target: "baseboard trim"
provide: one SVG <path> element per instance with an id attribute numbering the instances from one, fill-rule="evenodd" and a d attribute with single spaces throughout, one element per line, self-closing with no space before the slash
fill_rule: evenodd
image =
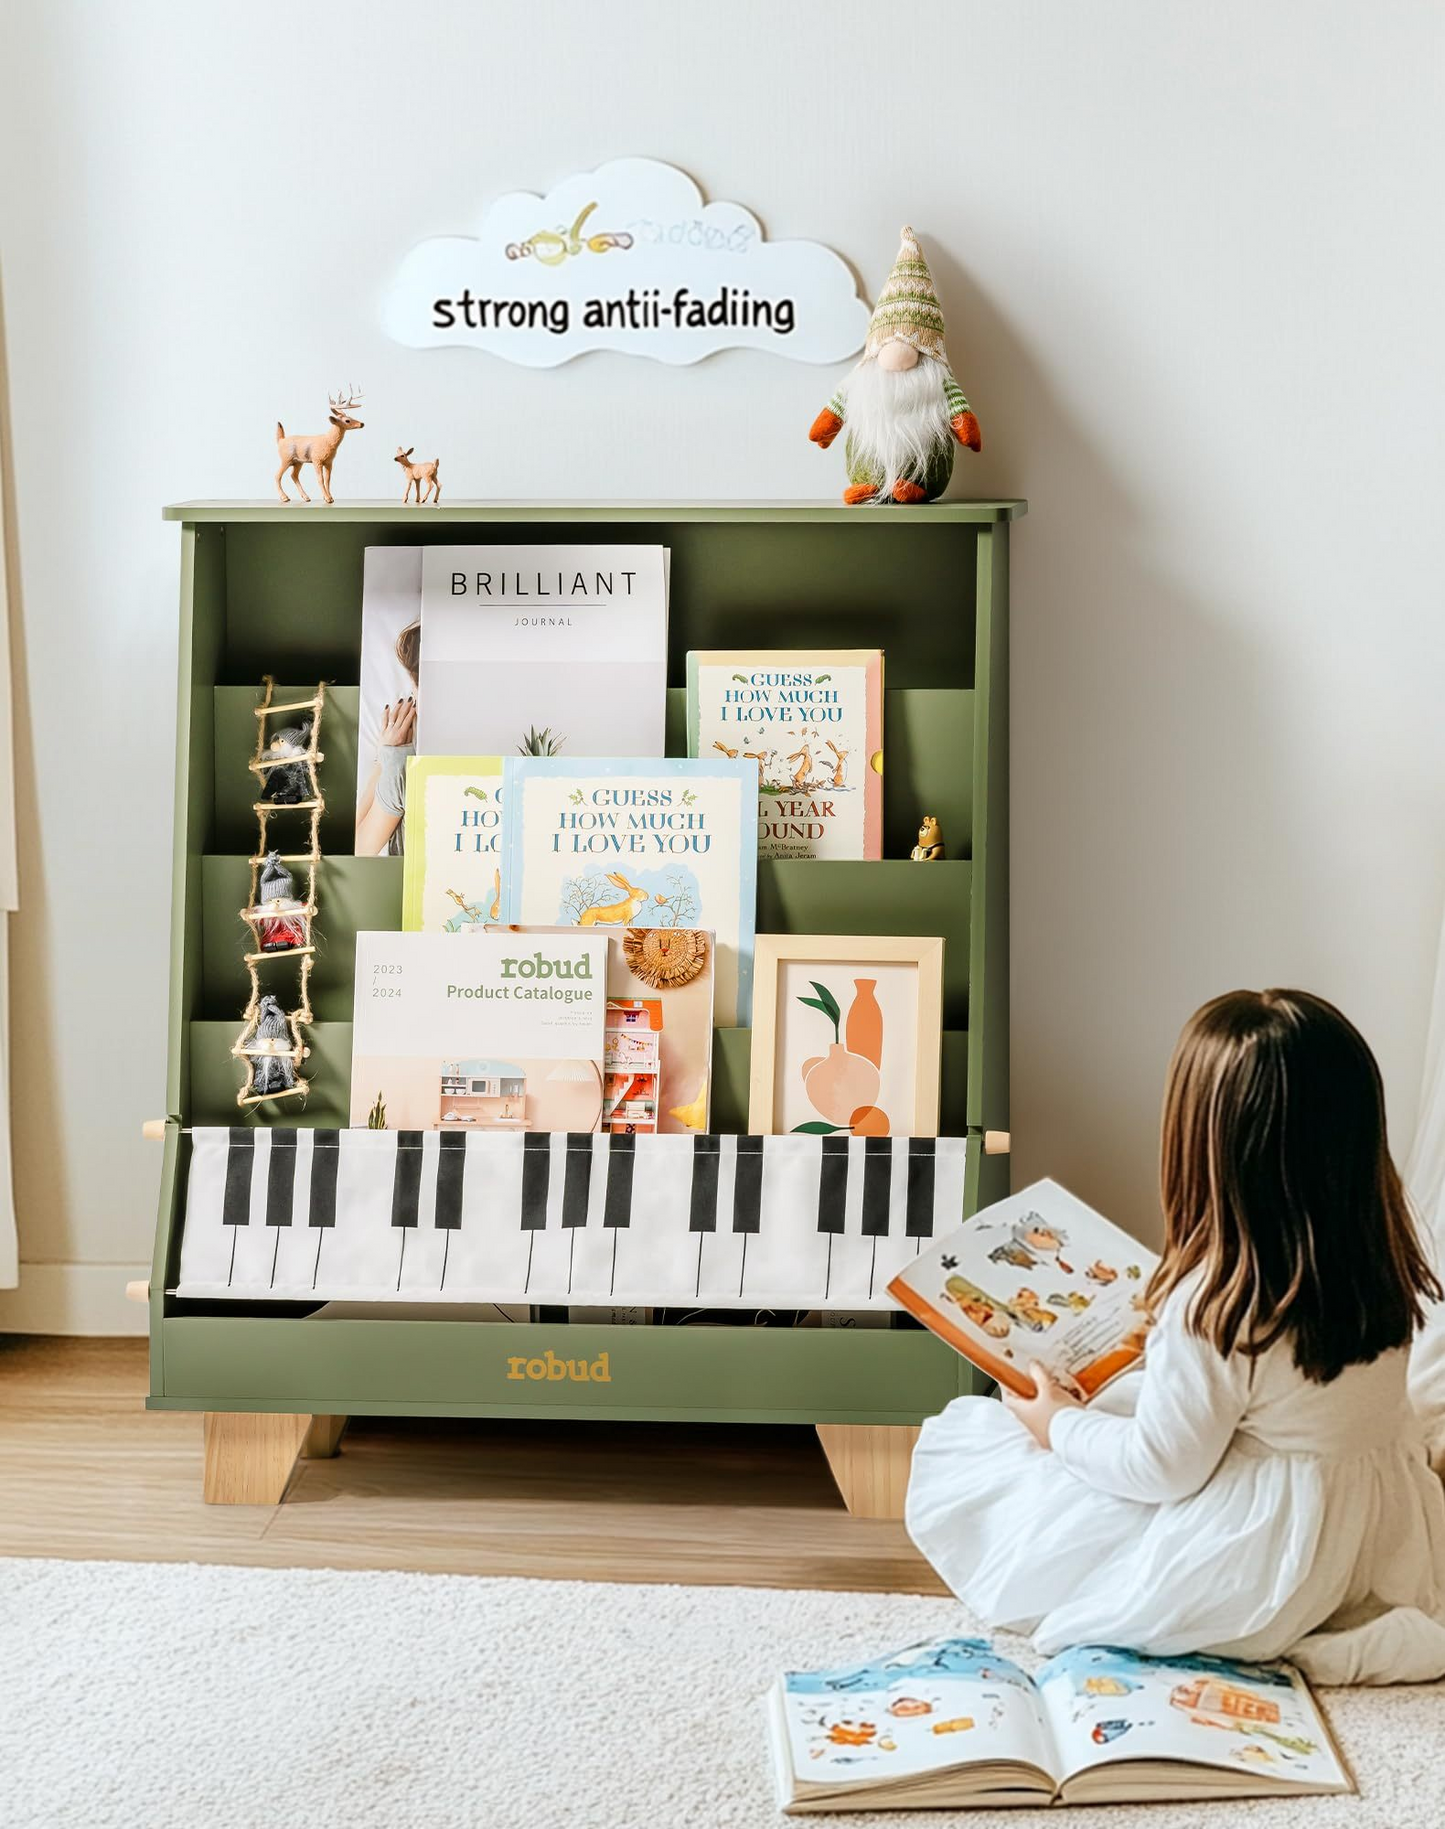
<path id="1" fill-rule="evenodd" d="M 148 1328 L 148 1309 L 144 1304 L 127 1301 L 124 1288 L 129 1280 L 148 1280 L 150 1265 L 34 1264 L 20 1261 L 18 1288 L 0 1290 L 0 1333 L 111 1337 L 144 1335 Z"/>

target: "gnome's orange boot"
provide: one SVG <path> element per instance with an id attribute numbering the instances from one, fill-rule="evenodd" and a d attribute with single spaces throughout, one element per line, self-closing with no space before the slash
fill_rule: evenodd
<path id="1" fill-rule="evenodd" d="M 926 501 L 928 492 L 922 487 L 914 483 L 900 479 L 894 483 L 891 492 L 894 501 L 901 504 L 913 504 Z"/>
<path id="2" fill-rule="evenodd" d="M 851 485 L 843 492 L 843 501 L 848 505 L 857 505 L 873 500 L 877 493 L 875 486 L 871 484 L 863 483 Z"/>

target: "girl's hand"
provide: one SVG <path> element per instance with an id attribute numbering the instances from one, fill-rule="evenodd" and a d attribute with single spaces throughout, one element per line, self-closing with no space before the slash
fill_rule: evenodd
<path id="1" fill-rule="evenodd" d="M 416 705 L 414 696 L 397 701 L 395 706 L 384 706 L 379 733 L 379 744 L 386 746 L 401 746 L 411 741 L 416 719 Z"/>
<path id="2" fill-rule="evenodd" d="M 1031 1362 L 1029 1371 L 1036 1388 L 1036 1396 L 1025 1398 L 1004 1387 L 1000 1393 L 1002 1401 L 1012 1414 L 1021 1422 L 1041 1448 L 1049 1448 L 1049 1430 L 1053 1417 L 1062 1410 L 1081 1406 L 1081 1398 L 1037 1362 Z"/>

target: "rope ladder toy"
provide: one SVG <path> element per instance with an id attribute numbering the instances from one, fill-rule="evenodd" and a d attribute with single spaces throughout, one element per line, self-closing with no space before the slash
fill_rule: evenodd
<path id="1" fill-rule="evenodd" d="M 236 1104 L 247 1109 L 274 1100 L 308 1095 L 310 1084 L 299 1072 L 310 1051 L 302 1031 L 313 1023 L 308 984 L 315 957 L 316 876 L 321 857 L 319 828 L 325 805 L 317 768 L 325 757 L 318 744 L 326 696 L 325 683 L 319 683 L 313 698 L 277 704 L 273 676 L 266 675 L 254 714 L 257 720 L 256 748 L 248 767 L 257 780 L 258 846 L 250 864 L 248 905 L 238 913 L 250 930 L 250 943 L 243 957 L 251 988 L 241 1031 L 230 1053 L 245 1064 L 245 1076 Z M 298 1002 L 285 1011 L 274 994 L 261 991 L 261 969 L 276 960 L 299 960 Z M 284 854 L 270 845 L 269 823 L 273 815 L 308 814 L 308 849 Z M 291 865 L 305 865 L 305 897 L 297 897 Z M 272 730 L 269 720 L 299 714 L 299 723 Z"/>

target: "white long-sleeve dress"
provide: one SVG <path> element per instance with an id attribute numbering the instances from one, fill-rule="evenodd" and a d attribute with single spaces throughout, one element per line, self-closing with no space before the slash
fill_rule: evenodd
<path id="1" fill-rule="evenodd" d="M 925 1424 L 914 1457 L 905 1521 L 916 1544 L 958 1596 L 992 1625 L 1030 1633 L 1041 1653 L 1099 1641 L 1159 1654 L 1204 1650 L 1250 1659 L 1290 1655 L 1319 1683 L 1421 1681 L 1445 1674 L 1445 1491 L 1429 1468 L 1406 1390 L 1407 1350 L 1392 1351 L 1321 1386 L 1304 1378 L 1285 1340 L 1252 1362 L 1243 1355 L 1222 1356 L 1184 1326 L 1189 1290 L 1181 1287 L 1166 1302 L 1148 1342 L 1144 1368 L 1107 1388 L 1090 1406 L 1056 1414 L 1045 1451 L 998 1401 L 961 1397 Z"/>

